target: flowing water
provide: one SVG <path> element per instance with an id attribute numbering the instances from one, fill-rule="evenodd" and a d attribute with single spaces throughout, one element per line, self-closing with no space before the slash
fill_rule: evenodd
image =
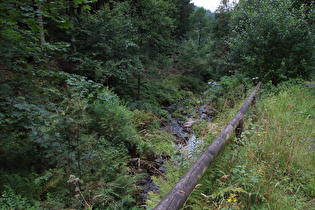
<path id="1" fill-rule="evenodd" d="M 211 121 L 213 117 L 214 111 L 210 106 L 204 105 L 198 107 L 192 108 L 188 106 L 183 107 L 184 100 L 181 101 L 170 106 L 164 108 L 169 112 L 170 120 L 163 122 L 164 126 L 161 127 L 161 129 L 172 134 L 176 139 L 177 145 L 182 154 L 183 155 L 190 159 L 198 159 L 196 154 L 200 154 L 200 145 L 204 143 L 203 140 L 198 138 L 194 135 L 193 124 L 201 120 Z M 142 180 L 141 185 L 144 186 L 144 190 L 140 196 L 142 204 L 145 204 L 146 202 L 148 192 L 152 191 L 159 192 L 158 186 L 155 185 L 152 180 L 152 176 L 156 176 L 163 175 L 166 169 L 163 165 L 163 157 L 158 157 L 153 154 L 149 157 L 147 159 L 133 158 L 130 159 L 129 165 L 136 169 L 138 173 L 146 173 L 149 175 L 144 179 Z M 189 111 L 179 117 L 172 117 L 174 112 L 179 109 Z"/>

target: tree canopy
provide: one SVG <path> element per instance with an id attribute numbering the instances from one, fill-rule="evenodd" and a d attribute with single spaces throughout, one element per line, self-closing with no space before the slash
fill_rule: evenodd
<path id="1" fill-rule="evenodd" d="M 231 38 L 229 40 L 229 46 L 231 51 L 230 56 L 230 62 L 233 62 L 240 72 L 244 73 L 250 77 L 257 77 L 266 82 L 270 80 L 275 84 L 280 82 L 289 78 L 307 78 L 313 69 L 314 49 L 314 39 L 312 36 L 310 26 L 304 16 L 304 6 L 297 7 L 293 7 L 293 2 L 290 0 L 259 1 L 253 0 L 249 1 L 245 0 L 238 4 L 231 20 L 232 30 Z"/>

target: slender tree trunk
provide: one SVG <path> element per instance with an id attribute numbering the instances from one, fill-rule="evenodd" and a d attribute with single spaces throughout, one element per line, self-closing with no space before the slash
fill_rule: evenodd
<path id="1" fill-rule="evenodd" d="M 45 38 L 44 28 L 43 19 L 41 6 L 39 2 L 37 2 L 38 6 L 37 5 L 38 17 L 40 29 L 41 39 L 40 38 L 41 49 L 44 50 Z"/>
<path id="2" fill-rule="evenodd" d="M 77 51 L 76 42 L 75 44 L 76 39 L 74 35 L 73 34 L 71 39 L 72 47 L 73 52 L 76 52 Z M 73 23 L 73 25 L 74 25 L 74 24 Z"/>
<path id="3" fill-rule="evenodd" d="M 73 29 L 75 26 L 74 17 L 75 9 L 72 4 L 72 3 L 71 1 L 69 5 L 70 19 L 73 25 Z M 75 44 L 76 39 L 74 34 L 73 33 L 71 38 L 72 48 L 73 52 L 76 52 L 77 50 L 76 42 Z"/>
<path id="4" fill-rule="evenodd" d="M 138 72 L 138 89 L 137 100 L 140 100 L 140 96 L 141 90 L 140 91 L 141 83 L 141 74 L 142 73 Z M 140 49 L 142 50 L 143 49 L 143 45 L 142 36 L 140 39 Z M 141 29 L 140 32 L 141 34 Z"/>

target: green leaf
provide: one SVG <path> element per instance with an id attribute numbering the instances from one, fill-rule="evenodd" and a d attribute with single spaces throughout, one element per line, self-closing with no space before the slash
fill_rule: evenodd
<path id="1" fill-rule="evenodd" d="M 13 106 L 21 110 L 24 110 L 26 108 L 21 104 L 16 104 Z"/>
<path id="2" fill-rule="evenodd" d="M 89 5 L 85 5 L 81 8 L 84 10 L 91 10 L 91 7 Z"/>

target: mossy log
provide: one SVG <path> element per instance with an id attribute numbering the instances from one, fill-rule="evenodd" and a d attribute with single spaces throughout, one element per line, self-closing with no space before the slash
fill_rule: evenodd
<path id="1" fill-rule="evenodd" d="M 254 99 L 254 97 L 261 85 L 260 81 L 250 96 L 243 106 L 233 119 L 202 154 L 183 176 L 167 194 L 159 203 L 155 208 L 155 210 L 171 210 L 180 209 L 184 204 L 188 198 L 198 182 L 202 177 L 206 171 L 225 144 L 239 124 L 239 123 L 244 117 L 249 107 Z"/>

